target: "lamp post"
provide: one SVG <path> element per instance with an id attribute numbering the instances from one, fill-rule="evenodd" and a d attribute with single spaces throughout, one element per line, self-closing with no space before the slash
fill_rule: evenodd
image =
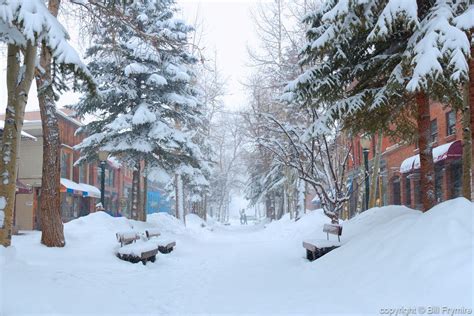
<path id="1" fill-rule="evenodd" d="M 360 143 L 363 150 L 364 161 L 365 169 L 365 210 L 367 210 L 369 205 L 369 189 L 370 185 L 369 180 L 369 164 L 368 159 L 369 149 L 371 144 L 371 140 L 369 136 L 365 135 L 360 138 Z"/>
<path id="2" fill-rule="evenodd" d="M 105 171 L 106 161 L 109 155 L 109 152 L 102 150 L 100 150 L 98 154 L 99 154 L 100 165 L 101 171 L 101 201 L 102 207 L 105 211 Z"/>

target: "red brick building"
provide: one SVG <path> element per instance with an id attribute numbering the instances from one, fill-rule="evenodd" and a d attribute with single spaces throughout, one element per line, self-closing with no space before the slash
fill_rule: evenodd
<path id="1" fill-rule="evenodd" d="M 433 149 L 433 156 L 435 163 L 435 176 L 436 198 L 438 202 L 457 197 L 461 195 L 462 161 L 462 131 L 460 115 L 451 109 L 437 102 L 432 102 L 430 110 L 431 122 L 430 132 Z M 417 209 L 421 209 L 421 200 L 419 178 L 419 158 L 417 144 L 407 144 L 394 142 L 385 136 L 382 141 L 382 153 L 377 190 L 377 197 L 378 205 L 388 205 L 393 204 L 404 205 Z M 353 158 L 349 164 L 349 179 L 354 179 L 360 174 L 364 163 L 363 152 L 359 136 L 353 139 Z M 353 194 L 348 207 L 350 216 L 355 213 L 362 199 L 357 194 Z M 369 166 L 372 163 L 378 136 L 371 138 L 371 145 L 369 151 Z M 353 192 L 364 194 L 364 183 L 357 185 L 354 180 Z"/>

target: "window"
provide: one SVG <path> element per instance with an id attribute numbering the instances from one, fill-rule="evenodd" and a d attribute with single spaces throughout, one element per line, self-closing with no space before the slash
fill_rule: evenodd
<path id="1" fill-rule="evenodd" d="M 451 164 L 450 168 L 451 186 L 451 198 L 453 198 L 461 196 L 462 184 L 462 166 L 461 161 L 455 161 Z"/>
<path id="2" fill-rule="evenodd" d="M 431 121 L 430 128 L 430 143 L 433 143 L 437 141 L 438 133 L 438 131 L 437 120 L 435 119 Z"/>
<path id="3" fill-rule="evenodd" d="M 453 111 L 449 111 L 451 112 L 446 113 L 446 125 L 447 129 L 446 134 L 447 136 L 452 135 L 454 135 L 456 132 L 456 126 L 455 128 L 456 122 L 456 113 Z"/>
<path id="4" fill-rule="evenodd" d="M 88 169 L 86 164 L 81 164 L 78 166 L 79 178 L 79 182 L 82 183 L 87 183 L 87 171 Z"/>
<path id="5" fill-rule="evenodd" d="M 404 177 L 405 191 L 405 201 L 404 205 L 411 207 L 411 182 L 409 177 L 407 176 Z"/>
<path id="6" fill-rule="evenodd" d="M 400 178 L 397 176 L 392 179 L 392 203 L 395 205 L 401 205 Z"/>
<path id="7" fill-rule="evenodd" d="M 421 180 L 420 182 L 419 174 L 416 174 L 416 177 L 413 179 L 414 183 L 415 202 L 415 208 L 417 209 L 421 209 L 422 207 L 421 185 Z"/>
<path id="8" fill-rule="evenodd" d="M 435 194 L 437 203 L 442 202 L 443 200 L 443 193 L 442 189 L 443 177 L 443 166 L 439 164 L 436 164 L 434 170 L 435 168 Z"/>
<path id="9" fill-rule="evenodd" d="M 60 165 L 61 177 L 64 178 L 69 179 L 70 177 L 70 171 L 71 165 L 70 167 L 71 161 L 71 154 L 67 152 L 63 151 L 61 151 L 61 167 Z"/>

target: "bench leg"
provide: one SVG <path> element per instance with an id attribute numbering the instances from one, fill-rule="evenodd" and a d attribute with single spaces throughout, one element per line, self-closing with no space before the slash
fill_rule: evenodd
<path id="1" fill-rule="evenodd" d="M 307 252 L 307 256 L 306 256 L 309 261 L 314 261 L 316 258 L 316 254 L 313 252 L 307 249 L 306 252 Z"/>

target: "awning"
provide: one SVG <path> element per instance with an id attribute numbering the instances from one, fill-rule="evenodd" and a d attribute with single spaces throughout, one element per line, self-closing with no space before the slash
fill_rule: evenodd
<path id="1" fill-rule="evenodd" d="M 83 196 L 89 197 L 100 198 L 101 196 L 101 191 L 97 188 L 91 185 L 83 183 L 79 183 L 79 184 L 83 189 Z"/>
<path id="2" fill-rule="evenodd" d="M 61 178 L 60 181 L 61 186 L 60 191 L 61 192 L 74 193 L 78 194 L 82 194 L 82 187 L 78 184 L 75 182 L 65 178 Z"/>
<path id="3" fill-rule="evenodd" d="M 445 160 L 458 158 L 462 156 L 462 144 L 460 140 L 458 140 L 453 142 L 441 145 L 434 148 L 432 152 L 434 164 L 435 163 Z M 420 168 L 420 158 L 419 154 L 405 159 L 402 163 L 400 167 L 400 173 L 407 173 L 411 172 Z"/>
<path id="4" fill-rule="evenodd" d="M 60 179 L 61 187 L 60 192 L 65 192 L 69 193 L 83 195 L 81 196 L 87 197 L 100 198 L 101 194 L 101 193 L 99 189 L 91 185 L 83 183 L 77 183 L 71 180 L 63 178 Z"/>

